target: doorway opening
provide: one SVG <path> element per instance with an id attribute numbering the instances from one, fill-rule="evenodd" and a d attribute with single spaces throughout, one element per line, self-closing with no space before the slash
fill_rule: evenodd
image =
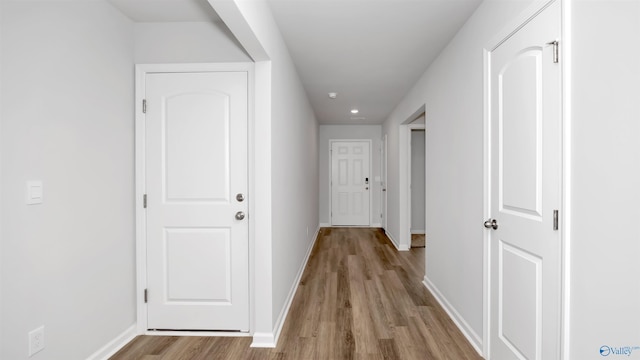
<path id="1" fill-rule="evenodd" d="M 426 228 L 426 119 L 425 105 L 423 105 L 400 126 L 399 133 L 400 137 L 399 178 L 399 208 L 400 212 L 399 221 L 400 228 L 398 250 L 407 252 L 412 246 L 412 235 L 416 235 L 418 241 L 425 238 Z"/>
<path id="2" fill-rule="evenodd" d="M 421 248 L 425 247 L 426 211 L 426 185 L 425 178 L 426 172 L 425 129 L 411 129 L 410 142 L 410 165 L 409 169 L 410 175 L 410 194 L 409 199 L 411 216 L 410 220 L 411 248 Z M 424 114 L 421 119 L 424 121 Z"/>

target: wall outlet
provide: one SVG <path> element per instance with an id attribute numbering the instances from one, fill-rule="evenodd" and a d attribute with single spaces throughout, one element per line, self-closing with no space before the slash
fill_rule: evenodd
<path id="1" fill-rule="evenodd" d="M 37 353 L 41 351 L 45 348 L 44 325 L 28 333 L 29 341 L 29 357 L 30 357 Z"/>

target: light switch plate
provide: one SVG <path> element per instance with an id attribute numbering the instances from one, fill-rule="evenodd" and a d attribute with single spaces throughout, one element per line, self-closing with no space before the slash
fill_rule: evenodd
<path id="1" fill-rule="evenodd" d="M 27 181 L 26 188 L 26 204 L 30 205 L 43 203 L 43 185 L 42 181 Z"/>

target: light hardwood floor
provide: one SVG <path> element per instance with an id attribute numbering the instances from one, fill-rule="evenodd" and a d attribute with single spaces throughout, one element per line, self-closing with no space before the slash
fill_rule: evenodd
<path id="1" fill-rule="evenodd" d="M 356 228 L 322 228 L 302 278 L 276 348 L 272 349 L 249 348 L 252 338 L 139 336 L 110 359 L 115 360 L 135 359 L 148 360 L 271 359 L 422 359 L 471 360 L 482 359 L 471 346 L 421 282 L 424 274 L 424 249 L 412 249 L 408 252 L 398 252 L 381 230 Z"/>

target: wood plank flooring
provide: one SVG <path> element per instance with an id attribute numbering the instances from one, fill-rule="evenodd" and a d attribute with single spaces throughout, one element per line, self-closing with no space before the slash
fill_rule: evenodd
<path id="1" fill-rule="evenodd" d="M 279 359 L 337 359 L 396 359 L 473 360 L 482 359 L 471 346 L 421 282 L 424 274 L 424 249 L 412 249 L 408 252 L 398 252 L 381 230 L 357 228 L 322 228 L 302 278 L 276 348 L 272 349 L 249 348 L 252 338 L 139 336 L 113 356 L 110 360 L 144 360 Z"/>

